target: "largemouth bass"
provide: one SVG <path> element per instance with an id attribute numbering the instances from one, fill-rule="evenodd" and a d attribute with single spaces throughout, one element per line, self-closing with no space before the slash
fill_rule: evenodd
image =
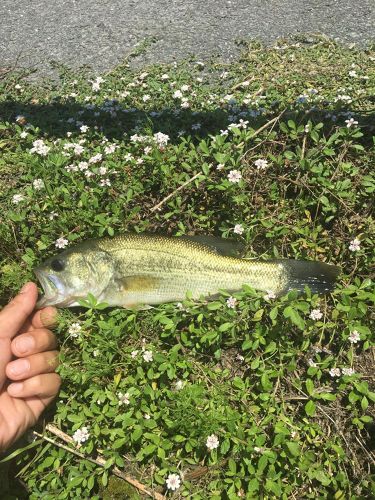
<path id="1" fill-rule="evenodd" d="M 87 297 L 88 293 L 93 294 L 99 302 L 106 302 L 110 306 L 119 306 L 130 308 L 184 300 L 189 290 L 194 298 L 207 297 L 217 294 L 220 290 L 233 291 L 240 290 L 245 283 L 260 291 L 271 292 L 278 296 L 292 289 L 303 290 L 307 284 L 314 293 L 326 293 L 332 290 L 336 279 L 340 271 L 338 267 L 319 262 L 290 260 L 273 260 L 267 261 L 249 260 L 228 255 L 227 240 L 209 239 L 203 243 L 191 237 L 172 237 L 138 234 L 129 234 L 122 236 L 89 240 L 76 245 L 47 260 L 34 271 L 44 291 L 44 295 L 36 305 L 40 308 L 49 305 L 60 307 L 79 306 L 78 300 Z"/>

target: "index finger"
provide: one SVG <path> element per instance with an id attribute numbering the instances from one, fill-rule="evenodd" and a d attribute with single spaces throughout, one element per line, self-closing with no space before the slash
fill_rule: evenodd
<path id="1" fill-rule="evenodd" d="M 7 305 L 0 311 L 0 338 L 6 338 L 11 339 L 17 334 L 27 319 L 34 309 L 36 304 L 38 294 L 37 287 L 34 283 L 30 282 L 25 284 L 20 293 Z"/>
<path id="2" fill-rule="evenodd" d="M 44 308 L 36 311 L 31 314 L 26 321 L 22 327 L 19 333 L 23 333 L 44 327 L 49 328 L 54 328 L 57 324 L 57 320 L 58 312 L 56 308 L 51 306 L 48 306 Z"/>

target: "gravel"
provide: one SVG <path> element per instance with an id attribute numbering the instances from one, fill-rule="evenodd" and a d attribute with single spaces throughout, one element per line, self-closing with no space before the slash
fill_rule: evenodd
<path id="1" fill-rule="evenodd" d="M 269 44 L 279 38 L 297 34 L 315 33 L 319 32 L 345 43 L 354 43 L 362 46 L 375 41 L 375 0 L 233 0 L 229 1 L 207 0 L 161 0 L 157 1 L 143 0 L 0 0 L 0 68 L 11 66 L 17 61 L 18 66 L 36 68 L 39 75 L 51 73 L 49 61 L 53 60 L 75 68 L 88 64 L 97 73 L 109 70 L 127 56 L 137 44 L 148 38 L 156 39 L 144 54 L 135 61 L 139 65 L 170 62 L 194 55 L 203 61 L 214 54 L 227 62 L 238 55 L 236 40 L 257 39 Z"/>

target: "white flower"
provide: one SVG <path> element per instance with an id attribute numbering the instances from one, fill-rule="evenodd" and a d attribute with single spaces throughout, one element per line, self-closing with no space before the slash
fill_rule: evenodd
<path id="1" fill-rule="evenodd" d="M 20 137 L 24 139 L 25 138 L 27 137 L 28 133 L 26 131 L 22 131 L 20 134 Z"/>
<path id="2" fill-rule="evenodd" d="M 35 190 L 39 190 L 44 188 L 44 183 L 42 179 L 35 179 L 33 182 L 33 186 Z"/>
<path id="3" fill-rule="evenodd" d="M 117 395 L 119 401 L 118 402 L 119 406 L 123 405 L 129 405 L 130 403 L 130 399 L 129 401 L 130 394 L 127 392 L 124 394 L 120 392 Z"/>
<path id="4" fill-rule="evenodd" d="M 232 297 L 229 297 L 226 301 L 228 309 L 229 308 L 235 309 L 233 308 L 235 308 L 237 303 L 237 299 L 231 296 Z"/>
<path id="5" fill-rule="evenodd" d="M 226 128 L 225 130 L 220 130 L 220 135 L 223 136 L 227 136 L 229 132 Z"/>
<path id="6" fill-rule="evenodd" d="M 153 361 L 153 355 L 152 351 L 146 350 L 142 354 L 144 361 L 149 362 Z"/>
<path id="7" fill-rule="evenodd" d="M 116 144 L 112 144 L 107 146 L 106 146 L 104 150 L 105 154 L 110 154 L 114 153 L 117 148 L 117 145 Z"/>
<path id="8" fill-rule="evenodd" d="M 348 341 L 349 339 L 350 343 L 355 344 L 362 339 L 360 339 L 360 334 L 357 330 L 353 330 L 350 334 L 348 338 Z"/>
<path id="9" fill-rule="evenodd" d="M 236 224 L 234 227 L 233 232 L 236 234 L 242 235 L 244 231 L 244 230 L 243 226 L 240 224 Z"/>
<path id="10" fill-rule="evenodd" d="M 20 84 L 16 84 L 14 87 L 15 89 L 20 90 L 22 88 Z"/>
<path id="11" fill-rule="evenodd" d="M 34 148 L 30 149 L 30 153 L 36 153 L 42 156 L 46 156 L 48 152 L 49 152 L 51 148 L 49 146 L 45 145 L 43 140 L 39 139 L 40 140 L 35 140 L 33 143 L 33 147 Z"/>
<path id="12" fill-rule="evenodd" d="M 82 443 L 86 441 L 89 437 L 89 435 L 88 428 L 84 426 L 80 429 L 76 430 L 74 434 L 73 435 L 73 440 L 80 445 Z"/>
<path id="13" fill-rule="evenodd" d="M 182 91 L 184 92 L 189 90 L 190 88 L 190 86 L 186 84 L 185 84 L 181 86 L 181 91 Z"/>
<path id="14" fill-rule="evenodd" d="M 58 248 L 65 248 L 68 244 L 69 243 L 67 239 L 61 238 L 60 238 L 55 241 L 55 246 Z"/>
<path id="15" fill-rule="evenodd" d="M 238 124 L 238 128 L 241 128 L 246 129 L 249 122 L 248 120 L 244 120 L 240 119 Z"/>
<path id="16" fill-rule="evenodd" d="M 313 321 L 319 320 L 323 317 L 323 313 L 319 310 L 321 309 L 313 309 L 310 314 L 309 317 L 310 319 L 315 320 Z"/>
<path id="17" fill-rule="evenodd" d="M 48 216 L 49 221 L 50 220 L 52 220 L 57 217 L 58 217 L 58 213 L 56 212 L 50 212 Z"/>
<path id="18" fill-rule="evenodd" d="M 101 179 L 99 184 L 101 187 L 110 186 L 111 186 L 111 184 L 110 179 L 106 178 L 105 179 Z"/>
<path id="19" fill-rule="evenodd" d="M 89 166 L 88 162 L 84 161 L 78 163 L 78 169 L 81 171 L 86 171 L 88 168 L 88 164 Z"/>
<path id="20" fill-rule="evenodd" d="M 26 198 L 21 194 L 14 194 L 12 198 L 12 202 L 15 204 L 17 204 L 24 200 Z"/>
<path id="21" fill-rule="evenodd" d="M 216 170 L 217 170 L 219 171 L 224 169 L 225 167 L 225 165 L 223 164 L 218 164 L 216 168 Z"/>
<path id="22" fill-rule="evenodd" d="M 147 420 L 151 419 L 151 416 L 149 414 L 145 413 L 144 416 L 145 419 Z"/>
<path id="23" fill-rule="evenodd" d="M 268 161 L 265 159 L 259 159 L 254 162 L 255 166 L 259 169 L 265 169 L 268 165 Z"/>
<path id="24" fill-rule="evenodd" d="M 177 490 L 181 485 L 181 480 L 179 475 L 175 474 L 169 474 L 167 478 L 166 483 L 167 488 L 173 491 Z"/>
<path id="25" fill-rule="evenodd" d="M 89 129 L 90 128 L 86 125 L 82 125 L 80 128 L 80 131 L 83 133 L 87 132 Z"/>
<path id="26" fill-rule="evenodd" d="M 197 77 L 196 80 L 197 82 L 202 83 L 203 82 L 203 78 L 199 77 Z"/>
<path id="27" fill-rule="evenodd" d="M 350 120 L 345 120 L 346 125 L 347 123 L 347 128 L 349 128 L 353 126 L 354 125 L 358 125 L 358 121 L 357 121 L 352 118 L 348 119 Z"/>
<path id="28" fill-rule="evenodd" d="M 103 166 L 101 166 L 98 171 L 99 173 L 99 175 L 105 175 L 107 172 L 107 168 Z"/>
<path id="29" fill-rule="evenodd" d="M 178 90 L 174 92 L 173 97 L 174 98 L 179 99 L 183 97 L 183 95 L 181 91 L 182 90 Z"/>
<path id="30" fill-rule="evenodd" d="M 94 357 L 98 357 L 100 353 L 100 351 L 96 349 L 96 350 L 93 351 L 93 355 Z"/>
<path id="31" fill-rule="evenodd" d="M 312 360 L 314 359 L 310 358 L 308 360 L 308 365 L 311 367 L 315 367 L 313 368 L 317 367 L 317 364 Z"/>
<path id="32" fill-rule="evenodd" d="M 276 297 L 275 293 L 271 290 L 267 290 L 267 293 L 262 297 L 266 300 L 268 300 L 275 299 Z"/>
<path id="33" fill-rule="evenodd" d="M 169 75 L 167 74 L 163 74 L 162 76 L 161 74 L 161 79 L 164 80 L 168 80 L 169 79 Z"/>
<path id="34" fill-rule="evenodd" d="M 340 94 L 335 97 L 335 102 L 342 101 L 348 104 L 350 104 L 352 102 L 352 98 L 351 97 L 347 95 Z"/>
<path id="35" fill-rule="evenodd" d="M 97 154 L 93 156 L 89 159 L 89 163 L 92 164 L 100 162 L 102 159 L 102 155 L 101 153 L 97 153 Z"/>
<path id="36" fill-rule="evenodd" d="M 150 100 L 151 96 L 149 95 L 144 95 L 142 98 L 143 102 L 148 102 L 146 101 Z"/>
<path id="37" fill-rule="evenodd" d="M 132 359 L 136 358 L 136 355 L 137 357 L 139 351 L 137 350 L 133 350 L 131 353 L 131 355 Z"/>
<path id="38" fill-rule="evenodd" d="M 339 377 L 341 375 L 341 371 L 340 368 L 333 368 L 329 370 L 329 373 L 331 377 Z"/>
<path id="39" fill-rule="evenodd" d="M 359 251 L 360 249 L 360 243 L 361 243 L 359 239 L 357 238 L 354 239 L 350 241 L 349 250 L 353 252 L 355 251 Z"/>
<path id="40" fill-rule="evenodd" d="M 342 368 L 342 375 L 350 376 L 355 374 L 355 372 L 353 368 Z"/>
<path id="41" fill-rule="evenodd" d="M 250 85 L 250 81 L 248 80 L 244 81 L 240 84 L 242 87 L 248 87 Z"/>
<path id="42" fill-rule="evenodd" d="M 350 70 L 352 71 L 349 71 L 348 75 L 353 78 L 357 78 L 358 76 L 358 75 L 355 70 Z"/>
<path id="43" fill-rule="evenodd" d="M 236 170 L 231 170 L 227 176 L 228 180 L 233 183 L 239 183 L 242 178 L 242 175 L 240 171 Z"/>
<path id="44" fill-rule="evenodd" d="M 308 125 L 305 125 L 304 132 L 307 133 L 310 131 L 310 124 L 306 124 Z"/>
<path id="45" fill-rule="evenodd" d="M 84 152 L 84 148 L 83 146 L 79 144 L 75 144 L 73 150 L 74 154 L 78 156 L 82 154 Z"/>
<path id="46" fill-rule="evenodd" d="M 140 80 L 144 80 L 148 75 L 148 73 L 146 72 L 144 72 L 140 74 L 139 77 Z"/>
<path id="47" fill-rule="evenodd" d="M 219 441 L 217 436 L 213 434 L 209 435 L 206 442 L 206 445 L 209 451 L 211 451 L 219 447 Z"/>
<path id="48" fill-rule="evenodd" d="M 184 99 L 181 103 L 181 108 L 186 109 L 190 107 L 190 104 L 187 99 Z"/>
<path id="49" fill-rule="evenodd" d="M 153 137 L 155 141 L 159 146 L 160 147 L 165 147 L 167 144 L 170 138 L 167 134 L 163 134 L 162 132 L 158 132 L 154 134 Z"/>
<path id="50" fill-rule="evenodd" d="M 101 77 L 97 77 L 95 81 L 93 82 L 92 83 L 92 89 L 93 91 L 97 91 L 100 90 L 100 84 L 104 82 L 104 79 Z"/>
<path id="51" fill-rule="evenodd" d="M 306 103 L 308 100 L 309 96 L 305 94 L 301 94 L 303 95 L 299 95 L 296 100 L 297 103 Z"/>
<path id="52" fill-rule="evenodd" d="M 174 389 L 178 391 L 183 389 L 184 385 L 184 381 L 182 380 L 178 380 L 175 382 Z"/>
<path id="53" fill-rule="evenodd" d="M 82 327 L 80 323 L 76 322 L 71 324 L 68 330 L 68 332 L 71 336 L 72 337 L 77 338 L 82 329 Z"/>

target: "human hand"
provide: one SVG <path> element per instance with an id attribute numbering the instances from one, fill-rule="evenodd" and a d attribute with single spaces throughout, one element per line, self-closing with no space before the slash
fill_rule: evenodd
<path id="1" fill-rule="evenodd" d="M 45 327 L 52 326 L 57 312 L 55 308 L 50 307 L 34 312 L 38 294 L 36 285 L 32 283 L 27 283 L 16 297 L 0 311 L 0 451 L 3 451 L 19 438 L 27 429 L 35 424 L 44 409 L 54 398 L 57 394 L 61 383 L 60 377 L 54 371 L 58 364 L 58 355 L 56 337 Z"/>

